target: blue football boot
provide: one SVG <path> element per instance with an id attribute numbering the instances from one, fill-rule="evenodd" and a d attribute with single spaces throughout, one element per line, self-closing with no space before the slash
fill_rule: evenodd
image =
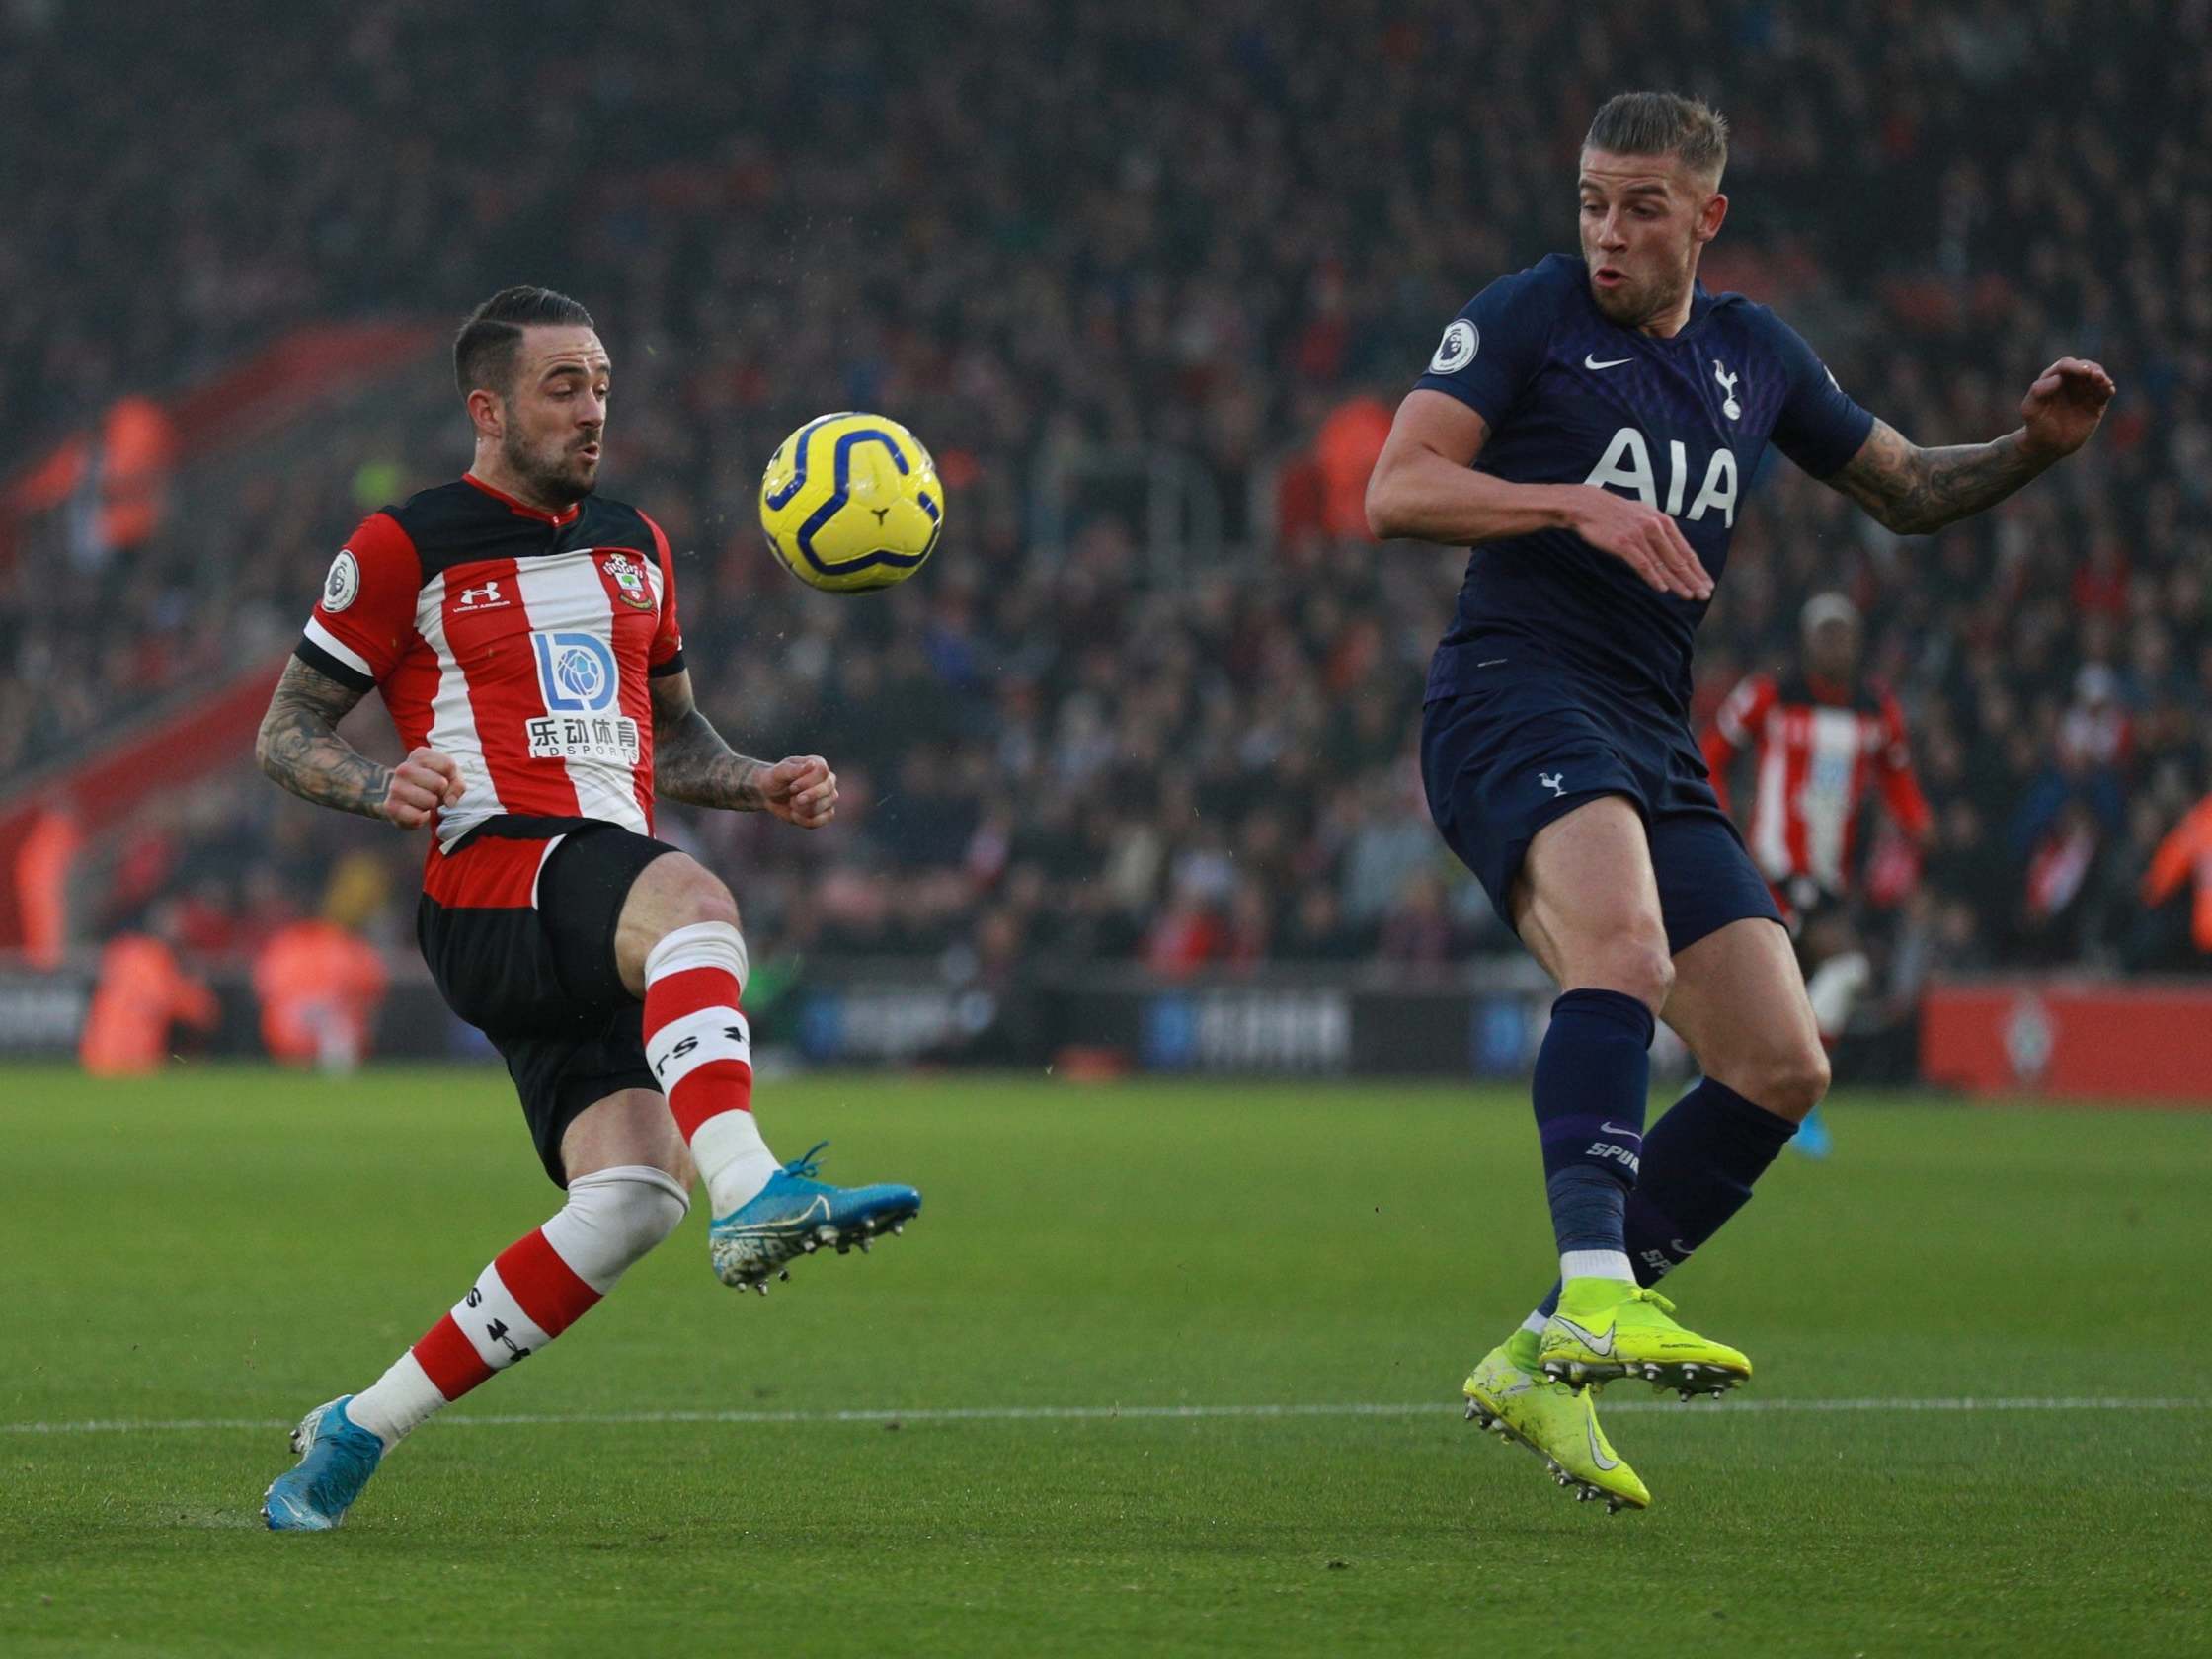
<path id="1" fill-rule="evenodd" d="M 377 1435 L 353 1423 L 345 1412 L 351 1393 L 312 1410 L 290 1435 L 291 1448 L 301 1456 L 298 1465 L 275 1479 L 265 1495 L 263 1513 L 270 1530 L 322 1531 L 337 1527 L 378 1466 L 385 1448 Z"/>
<path id="2" fill-rule="evenodd" d="M 1833 1140 L 1820 1109 L 1816 1107 L 1801 1123 L 1790 1144 L 1799 1152 L 1812 1158 L 1821 1159 L 1828 1157 L 1833 1149 Z"/>
<path id="3" fill-rule="evenodd" d="M 713 1221 L 709 1232 L 713 1269 L 725 1285 L 765 1293 L 769 1277 L 788 1279 L 787 1262 L 830 1245 L 843 1254 L 855 1245 L 866 1253 L 873 1235 L 899 1232 L 921 1209 L 921 1195 L 908 1185 L 877 1184 L 847 1189 L 813 1180 L 816 1155 L 829 1144 L 824 1141 L 771 1176 L 761 1192 L 732 1213 Z"/>

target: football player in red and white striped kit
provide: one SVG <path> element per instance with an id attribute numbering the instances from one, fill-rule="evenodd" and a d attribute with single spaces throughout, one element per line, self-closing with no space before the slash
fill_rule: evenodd
<path id="1" fill-rule="evenodd" d="M 805 1159 L 779 1166 L 752 1121 L 749 1030 L 740 1004 L 748 957 L 730 890 L 691 857 L 652 836 L 655 796 L 774 816 L 805 830 L 834 818 L 837 779 L 818 754 L 765 762 L 734 753 L 695 706 L 684 661 L 668 537 L 644 513 L 594 494 L 610 395 L 610 359 L 587 311 L 565 295 L 526 286 L 497 293 L 466 321 L 454 343 L 455 375 L 475 433 L 469 473 L 368 516 L 338 555 L 262 727 L 256 753 L 268 775 L 304 799 L 430 832 L 417 935 L 439 990 L 505 1057 L 546 1172 L 567 1194 L 562 1210 L 486 1266 L 466 1295 L 371 1386 L 315 1409 L 292 1437 L 302 1462 L 270 1487 L 264 1515 L 279 1531 L 336 1526 L 385 1452 L 434 1411 L 564 1332 L 684 1218 L 694 1171 L 709 1191 L 711 1259 L 725 1284 L 759 1290 L 796 1255 L 860 1244 L 916 1214 L 920 1196 L 908 1186 L 830 1187 Z M 373 687 L 410 751 L 396 768 L 372 761 L 337 735 L 337 723 Z"/>
<path id="2" fill-rule="evenodd" d="M 1859 672 L 1861 622 L 1857 608 L 1841 593 L 1825 592 L 1809 598 L 1800 615 L 1802 649 L 1799 670 L 1782 677 L 1761 672 L 1743 678 L 1724 700 L 1702 738 L 1702 749 L 1723 810 L 1729 810 L 1729 770 L 1744 751 L 1753 750 L 1754 792 L 1746 840 L 1794 934 L 1807 980 L 1807 993 L 1822 1040 L 1833 1046 L 1872 972 L 1853 926 L 1849 906 L 1860 814 L 1875 791 L 1900 829 L 1917 843 L 1928 834 L 1933 817 L 1911 766 L 1904 716 L 1894 696 Z M 1797 1142 L 1816 1155 L 1827 1144 L 1822 1125 L 1808 1123 Z"/>

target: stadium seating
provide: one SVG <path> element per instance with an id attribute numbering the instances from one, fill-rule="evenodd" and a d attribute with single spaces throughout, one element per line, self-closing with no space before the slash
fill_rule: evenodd
<path id="1" fill-rule="evenodd" d="M 1812 24 L 1735 0 L 1668 21 L 1538 1 L 1503 12 L 1428 3 L 1355 26 L 1315 3 L 1199 36 L 1178 7 L 991 9 L 989 31 L 939 30 L 904 15 L 824 39 L 795 13 L 645 2 L 612 12 L 559 4 L 539 31 L 451 52 L 437 7 L 371 4 L 339 40 L 265 3 L 252 54 L 219 47 L 183 11 L 130 17 L 142 50 L 111 60 L 94 11 L 24 7 L 1 21 L 0 78 L 24 160 L 1 177 L 0 394 L 34 462 L 100 435 L 123 395 L 181 396 L 308 325 L 374 317 L 440 325 L 507 280 L 550 281 L 593 307 L 618 361 L 606 484 L 671 528 L 701 702 L 741 748 L 831 754 L 851 803 L 835 837 L 779 835 L 758 821 L 671 813 L 673 831 L 740 876 L 750 928 L 786 947 L 1144 960 L 1168 971 L 1291 958 L 1451 962 L 1509 944 L 1425 824 L 1409 752 L 1423 658 L 1448 614 L 1456 561 L 1426 548 L 1371 546 L 1333 506 L 1367 399 L 1395 400 L 1470 288 L 1570 239 L 1569 165 L 1590 106 L 1631 80 L 1706 93 L 1736 119 L 1731 219 L 1707 275 L 1784 307 L 1857 398 L 1923 442 L 1994 435 L 2037 368 L 2065 351 L 2100 356 L 2123 397 L 2092 451 L 1998 513 L 1930 541 L 1898 542 L 1781 464 L 1761 475 L 1701 649 L 1700 709 L 1787 650 L 1801 597 L 1841 587 L 1868 611 L 1872 660 L 1904 696 L 1940 830 L 1922 869 L 1876 842 L 1875 897 L 1896 918 L 1893 992 L 1938 964 L 2193 965 L 2184 895 L 2147 916 L 2136 895 L 2154 848 L 2208 785 L 2212 225 L 2170 128 L 2135 122 L 2127 88 L 2166 87 L 2178 110 L 2212 94 L 2195 55 L 2164 56 L 2146 9 L 2040 0 L 1967 28 L 1902 33 L 1864 7 Z M 456 471 L 466 436 L 434 350 L 379 397 L 336 395 L 302 422 L 176 466 L 152 527 L 103 532 L 66 471 L 0 484 L 0 794 L 286 634 L 361 508 Z M 849 602 L 801 592 L 759 552 L 750 497 L 768 448 L 797 419 L 837 406 L 892 410 L 934 446 L 951 490 L 952 533 L 925 581 Z M 404 941 L 413 850 L 279 798 L 241 770 L 203 803 L 96 851 L 88 933 L 180 894 L 248 929 L 314 906 L 324 867 L 345 849 L 383 862 L 386 937 Z M 483 123 L 478 91 L 585 62 L 573 94 Z M 1275 47 L 1292 12 L 1341 43 L 1326 75 Z M 1436 40 L 1474 39 L 1484 84 L 1443 83 L 1422 68 Z M 1180 468 L 1167 511 L 1116 468 L 1133 453 Z M 2084 879 L 2037 882 L 2054 835 L 2089 838 Z M 737 105 L 715 67 L 738 51 L 776 99 Z M 148 883 L 128 846 L 171 841 L 173 875 Z M 1699 73 L 1720 46 L 1761 73 L 1715 87 Z M 163 159 L 185 147 L 212 160 L 171 194 Z M 2098 68 L 2077 76 L 2063 43 L 2095 32 Z"/>

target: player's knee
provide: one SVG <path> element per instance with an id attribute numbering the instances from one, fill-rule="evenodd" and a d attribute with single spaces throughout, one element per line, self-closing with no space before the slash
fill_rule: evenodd
<path id="1" fill-rule="evenodd" d="M 1828 1057 L 1818 1042 L 1775 1055 L 1759 1067 L 1760 1074 L 1747 1094 L 1754 1102 L 1790 1121 L 1800 1121 L 1820 1103 L 1829 1089 L 1832 1073 Z"/>
<path id="2" fill-rule="evenodd" d="M 723 923 L 736 928 L 741 920 L 733 894 L 721 880 L 686 855 L 669 899 L 670 929 L 706 923 Z"/>
<path id="3" fill-rule="evenodd" d="M 616 1277 L 675 1231 L 688 1212 L 689 1196 L 674 1178 L 659 1168 L 643 1164 L 619 1166 L 575 1178 L 569 1184 L 569 1199 L 562 1216 L 570 1246 L 561 1251 L 568 1258 L 571 1248 L 584 1260 L 570 1262 L 588 1279 Z"/>
<path id="4" fill-rule="evenodd" d="M 1674 982 L 1675 968 L 1662 930 L 1655 921 L 1649 925 L 1631 925 L 1609 939 L 1594 954 L 1584 975 L 1583 982 L 1636 997 L 1657 1013 L 1666 1003 Z"/>
<path id="5" fill-rule="evenodd" d="M 1818 1106 L 1829 1090 L 1832 1080 L 1832 1066 L 1824 1047 L 1816 1044 L 1805 1053 L 1786 1081 L 1793 1101 L 1801 1100 L 1806 1114 Z"/>

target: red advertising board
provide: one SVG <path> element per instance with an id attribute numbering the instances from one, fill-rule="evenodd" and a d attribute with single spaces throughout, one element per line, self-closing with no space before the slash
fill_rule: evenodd
<path id="1" fill-rule="evenodd" d="M 2212 986 L 2173 982 L 2125 984 L 2055 980 L 2020 980 L 1937 984 L 1923 1000 L 1920 1070 L 1928 1082 L 1975 1094 L 2152 1102 L 2212 1108 Z"/>

